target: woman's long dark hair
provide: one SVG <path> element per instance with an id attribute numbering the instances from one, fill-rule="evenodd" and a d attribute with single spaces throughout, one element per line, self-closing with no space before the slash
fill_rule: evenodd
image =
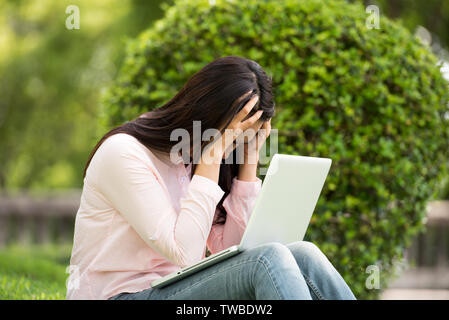
<path id="1" fill-rule="evenodd" d="M 190 136 L 193 137 L 193 121 L 200 121 L 201 127 L 201 134 L 208 129 L 217 129 L 226 127 L 232 119 L 253 95 L 246 95 L 250 91 L 259 96 L 258 105 L 254 109 L 263 109 L 261 119 L 267 122 L 274 114 L 274 102 L 272 92 L 272 82 L 260 65 L 251 60 L 236 56 L 228 56 L 217 59 L 208 64 L 190 78 L 181 90 L 167 103 L 111 130 L 102 137 L 92 151 L 85 167 L 83 177 L 84 177 L 92 158 L 99 147 L 108 137 L 118 133 L 125 133 L 133 136 L 149 149 L 163 152 L 169 154 L 172 148 L 179 141 L 171 141 L 170 136 L 173 130 L 181 128 L 187 130 Z M 232 164 L 221 164 L 218 184 L 225 193 L 217 207 L 220 211 L 217 219 L 214 223 L 223 224 L 226 219 L 226 211 L 223 205 L 223 201 L 230 191 L 232 180 L 238 173 L 235 150 L 231 156 L 235 158 Z M 192 177 L 196 167 L 196 161 L 192 165 Z"/>

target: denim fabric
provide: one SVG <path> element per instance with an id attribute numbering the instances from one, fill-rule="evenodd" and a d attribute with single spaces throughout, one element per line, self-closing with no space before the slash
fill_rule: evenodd
<path id="1" fill-rule="evenodd" d="M 247 250 L 174 283 L 162 288 L 151 288 L 135 293 L 121 293 L 109 299 L 114 300 L 144 300 L 193 299 L 205 300 L 216 299 L 230 300 L 241 299 L 273 300 L 282 299 L 295 300 L 328 299 L 336 300 L 340 299 L 351 300 L 356 298 L 341 276 L 318 247 L 310 242 L 300 241 L 285 245 L 278 243 L 269 243 Z"/>

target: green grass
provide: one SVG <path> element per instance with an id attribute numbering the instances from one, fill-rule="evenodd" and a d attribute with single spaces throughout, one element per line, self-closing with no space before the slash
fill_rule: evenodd
<path id="1" fill-rule="evenodd" d="M 0 299 L 26 300 L 59 299 L 64 299 L 66 292 L 66 280 L 68 275 L 66 271 L 70 259 L 71 245 L 56 245 L 49 244 L 45 245 L 10 245 L 0 249 Z"/>

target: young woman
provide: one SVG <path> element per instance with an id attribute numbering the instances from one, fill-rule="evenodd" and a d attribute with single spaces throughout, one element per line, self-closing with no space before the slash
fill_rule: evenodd
<path id="1" fill-rule="evenodd" d="M 312 243 L 300 241 L 286 245 L 270 243 L 248 250 L 168 286 L 158 289 L 149 287 L 153 280 L 196 262 L 205 257 L 207 247 L 212 254 L 240 242 L 262 182 L 256 175 L 259 150 L 270 132 L 270 121 L 275 112 L 270 78 L 256 62 L 235 55 L 217 59 L 192 76 L 182 89 L 166 104 L 110 131 L 100 140 L 92 152 L 84 173 L 84 183 L 80 207 L 76 217 L 74 241 L 71 260 L 71 274 L 68 284 L 67 299 L 354 299 L 352 292 L 322 252 Z M 195 136 L 195 123 L 200 125 L 200 138 L 214 128 L 221 133 L 206 141 Z M 189 138 L 180 143 L 177 138 L 180 129 Z M 247 136 L 243 143 L 237 138 L 242 131 Z M 243 144 L 243 156 L 239 159 L 237 152 Z"/>

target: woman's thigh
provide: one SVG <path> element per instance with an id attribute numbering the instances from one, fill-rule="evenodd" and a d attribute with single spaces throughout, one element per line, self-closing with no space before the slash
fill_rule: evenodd
<path id="1" fill-rule="evenodd" d="M 179 299 L 221 299 L 225 300 L 242 299 L 311 299 L 310 293 L 306 283 L 300 272 L 293 255 L 286 246 L 276 243 L 271 243 L 247 250 L 167 286 L 162 288 L 151 288 L 135 293 L 125 293 L 112 298 L 121 299 L 156 300 Z"/>

